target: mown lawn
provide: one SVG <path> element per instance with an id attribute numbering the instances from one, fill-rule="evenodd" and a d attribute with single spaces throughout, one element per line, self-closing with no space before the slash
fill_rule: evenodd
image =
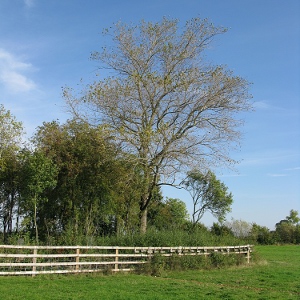
<path id="1" fill-rule="evenodd" d="M 296 299 L 300 300 L 300 246 L 258 246 L 254 249 L 262 258 L 261 264 L 248 266 L 223 269 L 176 272 L 166 272 L 160 277 L 154 277 L 130 274 L 120 274 L 107 276 L 101 275 L 69 275 L 59 276 L 55 275 L 30 277 L 0 277 L 0 300 L 12 299 L 16 300 L 23 299 L 70 299 L 156 299 Z"/>

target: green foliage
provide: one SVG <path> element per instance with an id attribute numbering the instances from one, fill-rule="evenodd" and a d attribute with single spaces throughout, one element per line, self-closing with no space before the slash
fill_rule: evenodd
<path id="1" fill-rule="evenodd" d="M 22 123 L 17 121 L 15 117 L 11 114 L 9 110 L 6 110 L 2 104 L 0 104 L 0 165 L 1 169 L 4 165 L 2 160 L 4 152 L 7 151 L 14 151 L 18 150 L 21 144 L 21 139 L 23 134 L 23 130 Z"/>
<path id="2" fill-rule="evenodd" d="M 142 234 L 138 231 L 132 234 L 115 235 L 97 238 L 94 239 L 95 244 L 107 245 L 116 246 L 114 245 L 123 246 L 132 246 L 155 247 L 170 246 L 168 247 L 177 246 L 206 246 L 239 245 L 246 242 L 230 235 L 226 236 L 218 236 L 211 234 L 209 230 L 203 225 L 198 227 L 190 226 L 185 229 L 187 230 L 182 229 L 164 230 L 158 230 L 152 227 L 148 229 L 146 234 Z"/>
<path id="3" fill-rule="evenodd" d="M 297 225 L 300 221 L 300 216 L 299 218 L 298 214 L 299 216 L 298 211 L 292 209 L 290 212 L 289 216 L 286 217 L 286 220 L 290 223 L 294 225 Z"/>
<path id="4" fill-rule="evenodd" d="M 235 254 L 228 254 L 230 255 L 219 253 L 220 252 L 215 252 L 210 255 L 209 254 L 210 266 L 216 268 L 221 268 L 233 266 L 238 266 L 244 264 L 246 260 L 244 255 L 242 253 L 241 255 Z"/>
<path id="5" fill-rule="evenodd" d="M 74 233 L 78 235 L 80 227 L 84 227 L 87 235 L 93 234 L 94 216 L 97 212 L 106 193 L 106 184 L 108 183 L 103 180 L 104 176 L 103 172 L 105 156 L 104 151 L 106 146 L 99 133 L 83 123 L 77 123 L 74 121 L 69 121 L 61 127 L 57 122 L 45 123 L 39 129 L 35 137 L 35 143 L 48 157 L 54 161 L 58 168 L 58 181 L 55 189 L 49 195 L 52 207 L 49 211 L 48 220 L 56 220 L 58 227 L 64 230 L 71 226 Z"/>
<path id="6" fill-rule="evenodd" d="M 155 254 L 150 260 L 149 263 L 144 264 L 140 267 L 137 268 L 137 273 L 141 274 L 145 274 L 153 276 L 161 276 L 164 274 L 166 267 L 166 260 L 164 256 L 158 255 Z"/>
<path id="7" fill-rule="evenodd" d="M 231 229 L 225 225 L 220 223 L 216 223 L 214 222 L 211 228 L 211 233 L 212 233 L 218 236 L 233 236 L 233 233 Z"/>
<path id="8" fill-rule="evenodd" d="M 55 188 L 57 181 L 57 177 L 58 171 L 56 166 L 51 159 L 47 158 L 42 152 L 35 151 L 34 153 L 29 153 L 29 152 L 25 154 L 25 160 L 22 171 L 22 184 L 21 188 L 22 200 L 22 206 L 26 212 L 25 219 L 25 223 L 27 218 L 32 219 L 33 227 L 35 231 L 35 235 L 36 243 L 40 242 L 39 241 L 38 234 L 38 225 L 37 218 L 42 218 L 39 215 L 39 207 L 43 205 L 43 202 L 47 202 L 49 200 L 46 196 L 47 191 L 49 191 Z"/>
<path id="9" fill-rule="evenodd" d="M 61 126 L 58 122 L 45 123 L 39 129 L 35 137 L 35 145 L 58 165 L 58 181 L 55 189 L 48 195 L 51 205 L 47 210 L 48 227 L 54 233 L 64 231 L 68 236 L 68 230 L 77 236 L 92 236 L 105 235 L 132 230 L 137 222 L 138 204 L 136 199 L 139 188 L 139 172 L 133 168 L 131 163 L 123 159 L 121 153 L 103 127 L 93 127 L 84 122 L 79 122 L 71 120 Z"/>
<path id="10" fill-rule="evenodd" d="M 200 255 L 191 256 L 189 255 L 173 255 L 169 257 L 165 257 L 161 255 L 157 254 L 153 255 L 150 260 L 149 263 L 139 266 L 136 271 L 139 274 L 145 274 L 153 276 L 166 276 L 167 273 L 171 271 L 175 271 L 198 270 L 203 269 L 207 270 L 217 268 L 225 268 L 242 265 L 246 263 L 245 255 L 230 254 L 230 255 L 214 252 L 207 257 Z"/>
<path id="11" fill-rule="evenodd" d="M 172 230 L 178 228 L 182 228 L 187 221 L 189 217 L 187 209 L 185 203 L 179 199 L 170 198 L 166 198 L 163 202 L 159 198 L 157 201 L 153 202 L 148 211 L 148 225 L 154 227 L 159 230 L 168 230 L 166 229 Z"/>
<path id="12" fill-rule="evenodd" d="M 296 241 L 296 229 L 297 227 L 286 221 L 287 222 L 281 222 L 278 224 L 276 224 L 276 229 L 275 233 L 277 238 L 277 242 L 282 243 L 295 243 Z"/>
<path id="13" fill-rule="evenodd" d="M 184 187 L 190 194 L 192 198 L 193 204 L 193 211 L 192 218 L 194 223 L 198 223 L 203 216 L 206 211 L 211 212 L 219 221 L 223 221 L 227 213 L 231 211 L 231 205 L 233 201 L 233 197 L 231 193 L 228 193 L 228 189 L 225 184 L 218 180 L 215 175 L 210 171 L 204 174 L 197 170 L 189 171 L 187 178 L 183 183 Z"/>
<path id="14" fill-rule="evenodd" d="M 12 234 L 14 230 L 13 219 L 16 219 L 15 228 L 18 229 L 19 227 L 19 221 L 21 212 L 20 209 L 20 189 L 21 181 L 22 165 L 20 161 L 18 153 L 15 151 L 9 151 L 7 150 L 2 152 L 2 167 L 0 167 L 0 217 L 1 223 L 3 230 L 3 239 L 6 244 L 8 236 Z"/>
<path id="15" fill-rule="evenodd" d="M 250 235 L 254 242 L 259 244 L 262 245 L 269 245 L 274 244 L 275 240 L 274 239 L 274 235 L 267 227 L 258 225 L 254 223 L 251 230 Z"/>
<path id="16" fill-rule="evenodd" d="M 285 218 L 287 219 L 282 220 L 276 224 L 275 237 L 276 241 L 279 243 L 300 243 L 300 226 L 299 222 L 298 211 L 292 210 L 291 209 L 290 213 L 291 214 Z"/>
<path id="17" fill-rule="evenodd" d="M 227 188 L 211 171 L 206 174 L 195 171 L 189 173 L 189 177 L 184 183 L 195 197 L 195 212 L 193 222 L 189 221 L 185 203 L 178 199 L 168 198 L 163 200 L 158 177 L 156 183 L 151 188 L 151 198 L 146 210 L 149 226 L 147 234 L 140 234 L 140 217 L 142 201 L 141 195 L 145 193 L 145 181 L 152 178 L 145 178 L 145 166 L 139 163 L 137 154 L 129 153 L 117 143 L 110 130 L 104 125 L 94 127 L 82 121 L 70 120 L 61 125 L 57 122 L 44 123 L 38 130 L 33 139 L 34 150 L 22 149 L 18 143 L 23 127 L 0 105 L 0 152 L 1 156 L 0 175 L 0 216 L 3 243 L 48 244 L 149 246 L 184 246 L 235 245 L 243 243 L 273 244 L 278 243 L 300 243 L 300 229 L 298 212 L 292 209 L 287 217 L 276 224 L 276 229 L 273 233 L 266 227 L 236 219 L 226 223 L 216 223 L 209 229 L 199 222 L 199 218 L 208 209 L 221 220 L 230 209 L 232 197 Z M 147 134 L 151 135 L 150 128 Z"/>
<path id="18" fill-rule="evenodd" d="M 18 192 L 20 180 L 19 179 L 21 167 L 19 163 L 18 154 L 20 150 L 23 131 L 22 123 L 17 121 L 15 117 L 11 114 L 9 110 L 6 110 L 2 104 L 0 104 L 0 229 L 2 226 L 3 232 L 3 239 L 5 243 L 8 237 L 13 231 L 13 219 L 15 216 L 18 224 L 19 217 L 19 194 Z"/>

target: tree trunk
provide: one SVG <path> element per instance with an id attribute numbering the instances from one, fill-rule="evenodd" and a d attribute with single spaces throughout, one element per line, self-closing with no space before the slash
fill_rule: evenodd
<path id="1" fill-rule="evenodd" d="M 36 200 L 35 198 L 34 209 L 34 222 L 35 230 L 36 244 L 38 244 L 38 234 L 37 219 L 37 207 Z"/>
<path id="2" fill-rule="evenodd" d="M 3 241 L 5 245 L 7 241 L 7 232 L 6 228 L 7 228 L 6 220 L 4 218 L 3 223 Z"/>
<path id="3" fill-rule="evenodd" d="M 144 191 L 141 197 L 140 208 L 140 232 L 141 234 L 145 234 L 147 229 L 147 210 L 149 202 L 151 197 L 148 191 L 148 185 L 149 184 L 145 185 Z"/>
<path id="4" fill-rule="evenodd" d="M 144 208 L 146 209 L 140 211 L 140 232 L 141 234 L 145 234 L 147 229 L 147 208 Z"/>

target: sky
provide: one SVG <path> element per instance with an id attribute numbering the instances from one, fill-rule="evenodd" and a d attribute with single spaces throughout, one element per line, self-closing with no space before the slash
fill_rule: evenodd
<path id="1" fill-rule="evenodd" d="M 242 131 L 241 150 L 230 153 L 232 158 L 240 161 L 234 170 L 220 169 L 214 170 L 218 179 L 224 182 L 233 196 L 232 212 L 227 215 L 227 220 L 236 219 L 258 224 L 273 229 L 275 224 L 286 217 L 292 208 L 300 212 L 300 0 L 153 0 L 149 1 L 127 0 L 0 0 L 0 103 L 15 116 L 17 120 L 22 122 L 29 138 L 44 121 L 58 120 L 62 123 L 69 118 L 62 95 L 62 86 L 76 87 L 82 78 L 85 82 L 93 82 L 97 69 L 97 62 L 90 60 L 90 53 L 101 49 L 105 42 L 101 34 L 102 30 L 119 21 L 136 24 L 141 20 L 157 22 L 164 16 L 179 19 L 181 24 L 194 17 L 207 18 L 216 25 L 227 27 L 229 31 L 225 34 L 217 37 L 206 54 L 211 63 L 226 65 L 237 75 L 247 79 L 251 84 L 250 92 L 253 96 L 254 111 L 241 116 L 245 121 Z M 186 191 L 166 187 L 163 191 L 166 197 L 178 198 L 186 202 L 188 210 L 192 212 L 191 199 Z M 209 227 L 216 221 L 208 212 L 201 221 Z"/>

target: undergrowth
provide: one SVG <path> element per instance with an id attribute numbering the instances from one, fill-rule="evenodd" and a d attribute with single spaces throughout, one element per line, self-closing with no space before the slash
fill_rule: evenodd
<path id="1" fill-rule="evenodd" d="M 207 270 L 219 268 L 226 268 L 234 266 L 240 266 L 246 264 L 246 260 L 245 255 L 241 254 L 224 254 L 216 252 L 209 255 L 210 256 L 198 255 L 191 256 L 189 255 L 174 255 L 166 257 L 158 254 L 154 255 L 147 264 L 142 265 L 136 269 L 136 273 L 141 274 L 145 274 L 153 276 L 163 276 L 165 272 L 172 271 L 201 270 Z M 252 261 L 257 261 L 257 258 Z"/>
<path id="2" fill-rule="evenodd" d="M 222 235 L 224 236 L 215 235 L 205 228 L 197 228 L 189 230 L 179 230 L 179 229 L 160 231 L 150 228 L 145 234 L 135 233 L 129 233 L 116 235 L 88 237 L 83 235 L 81 236 L 75 236 L 70 234 L 68 237 L 64 236 L 61 237 L 56 240 L 56 245 L 87 245 L 91 246 L 95 245 L 112 246 L 121 246 L 144 247 L 160 247 L 193 246 L 221 246 L 230 245 L 232 246 L 246 244 L 250 242 L 230 235 Z"/>

